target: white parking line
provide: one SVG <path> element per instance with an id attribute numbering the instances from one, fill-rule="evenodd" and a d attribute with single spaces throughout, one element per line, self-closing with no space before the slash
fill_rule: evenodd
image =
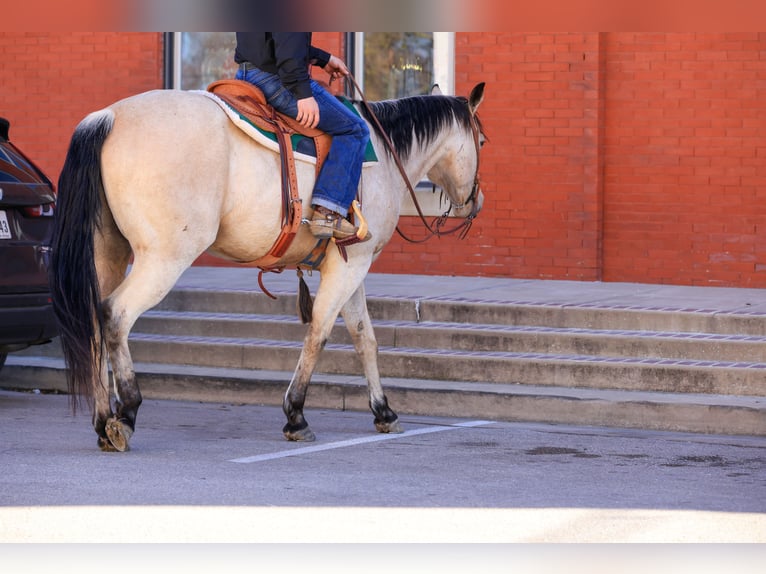
<path id="1" fill-rule="evenodd" d="M 233 459 L 228 462 L 245 464 L 265 461 L 335 449 L 381 441 L 398 439 L 418 435 L 482 426 L 492 424 L 492 421 L 477 420 L 453 424 L 449 426 L 435 426 L 416 429 L 397 434 L 380 434 L 345 440 L 327 444 L 315 445 L 277 452 Z"/>

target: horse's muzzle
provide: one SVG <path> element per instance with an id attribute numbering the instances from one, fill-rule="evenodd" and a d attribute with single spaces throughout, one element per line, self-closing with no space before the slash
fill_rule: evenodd
<path id="1" fill-rule="evenodd" d="M 473 212 L 475 216 L 476 215 L 480 212 L 483 206 L 484 197 L 483 192 L 479 189 L 477 196 L 474 201 L 474 206 L 475 208 Z"/>
<path id="2" fill-rule="evenodd" d="M 459 207 L 453 206 L 453 215 L 456 217 L 466 218 L 471 217 L 471 218 L 476 217 L 483 207 L 484 196 L 482 191 L 478 189 L 478 191 L 471 200 Z"/>

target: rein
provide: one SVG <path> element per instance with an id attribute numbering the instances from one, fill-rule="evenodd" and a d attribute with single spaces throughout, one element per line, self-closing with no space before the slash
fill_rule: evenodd
<path id="1" fill-rule="evenodd" d="M 471 126 L 476 152 L 477 164 L 472 191 L 466 201 L 460 205 L 454 205 L 450 198 L 450 208 L 440 216 L 435 218 L 430 225 L 421 209 L 413 186 L 409 179 L 390 139 L 368 102 L 353 75 L 349 74 L 348 77 L 359 94 L 363 105 L 374 122 L 392 156 L 399 171 L 402 176 L 421 221 L 430 234 L 419 240 L 412 239 L 405 235 L 397 224 L 396 231 L 403 239 L 411 243 L 423 243 L 432 237 L 452 234 L 460 231 L 459 239 L 464 239 L 469 231 L 475 218 L 478 214 L 478 191 L 480 186 L 479 175 L 479 160 L 480 156 L 479 129 L 476 119 L 471 116 Z M 460 209 L 473 200 L 473 208 L 470 214 L 464 218 L 462 222 L 452 228 L 444 230 L 450 211 L 454 208 Z"/>

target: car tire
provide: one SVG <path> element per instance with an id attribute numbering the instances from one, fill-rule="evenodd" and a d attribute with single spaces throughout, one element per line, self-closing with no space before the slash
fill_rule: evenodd
<path id="1" fill-rule="evenodd" d="M 0 353 L 0 371 L 2 371 L 2 368 L 5 362 L 7 357 L 7 353 Z"/>

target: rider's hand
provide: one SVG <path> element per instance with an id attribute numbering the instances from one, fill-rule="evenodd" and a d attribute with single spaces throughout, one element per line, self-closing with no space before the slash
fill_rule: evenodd
<path id="1" fill-rule="evenodd" d="M 318 105 L 314 97 L 310 97 L 301 99 L 297 100 L 298 113 L 296 119 L 300 124 L 307 128 L 315 128 L 319 122 L 320 116 Z"/>
<path id="2" fill-rule="evenodd" d="M 330 59 L 323 69 L 330 75 L 330 84 L 334 80 L 349 75 L 349 71 L 345 63 L 339 58 L 331 54 Z"/>

